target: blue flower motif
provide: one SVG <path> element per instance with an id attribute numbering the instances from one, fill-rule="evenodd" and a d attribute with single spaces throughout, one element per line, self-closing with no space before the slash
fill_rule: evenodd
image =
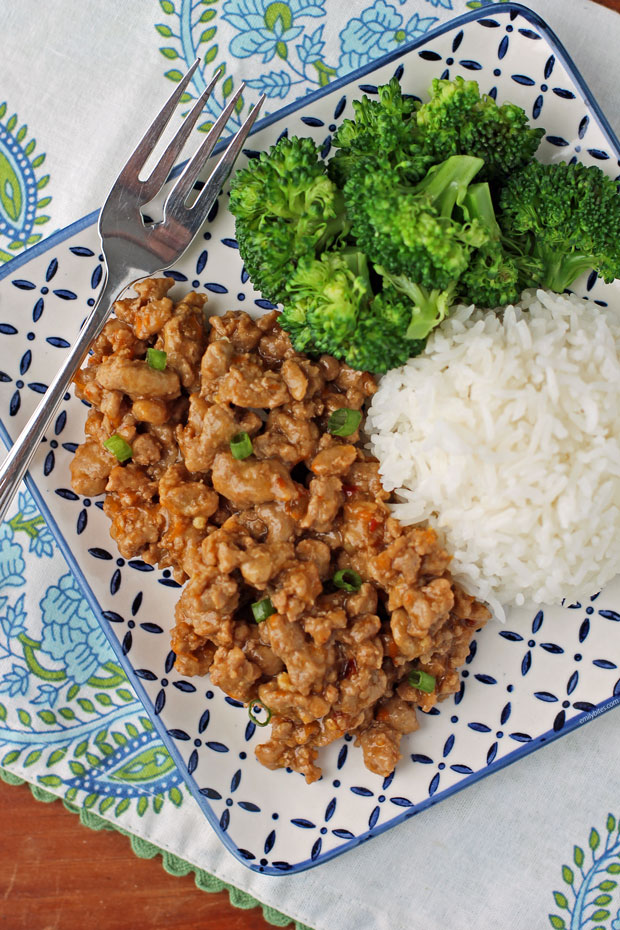
<path id="1" fill-rule="evenodd" d="M 38 509 L 32 497 L 28 491 L 24 490 L 19 492 L 18 499 L 18 507 L 24 518 L 29 518 L 38 514 Z"/>
<path id="2" fill-rule="evenodd" d="M 405 37 L 404 41 L 409 42 L 419 38 L 429 31 L 430 28 L 438 21 L 438 17 L 421 17 L 416 12 L 404 27 Z"/>
<path id="3" fill-rule="evenodd" d="M 49 528 L 46 524 L 42 524 L 38 528 L 36 536 L 32 537 L 29 544 L 29 552 L 33 553 L 39 558 L 45 556 L 52 557 L 54 554 L 54 543 L 52 534 Z"/>
<path id="4" fill-rule="evenodd" d="M 612 922 L 611 925 L 611 930 L 620 930 L 620 908 L 617 912 L 616 917 Z"/>
<path id="5" fill-rule="evenodd" d="M 0 618 L 0 624 L 7 639 L 15 638 L 26 630 L 26 613 L 24 606 L 25 594 L 22 594 L 14 606 L 9 606 L 5 615 Z"/>
<path id="6" fill-rule="evenodd" d="M 67 676 L 79 684 L 85 683 L 88 679 L 111 654 L 104 634 L 83 597 L 72 575 L 68 573 L 60 578 L 58 584 L 50 586 L 40 603 L 42 614 L 42 634 L 41 650 L 55 659 L 63 662 Z"/>
<path id="7" fill-rule="evenodd" d="M 240 58 L 261 55 L 263 63 L 271 61 L 276 53 L 284 60 L 288 57 L 287 44 L 303 33 L 305 27 L 296 23 L 296 19 L 309 16 L 318 17 L 325 15 L 324 4 L 326 0 L 289 0 L 289 2 L 270 2 L 270 0 L 229 0 L 224 4 L 222 18 L 237 30 L 238 34 L 232 40 L 229 47 L 232 54 Z"/>
<path id="8" fill-rule="evenodd" d="M 396 48 L 401 44 L 419 38 L 437 21 L 437 17 L 420 17 L 418 13 L 414 14 L 403 27 L 403 17 L 394 6 L 382 0 L 375 0 L 374 4 L 363 11 L 360 16 L 352 19 L 340 33 L 341 51 L 337 75 L 341 76 L 364 65 Z"/>
<path id="9" fill-rule="evenodd" d="M 453 9 L 452 0 L 427 0 L 427 2 L 430 2 L 432 6 L 437 7 L 442 7 L 449 10 Z"/>
<path id="10" fill-rule="evenodd" d="M 392 5 L 385 3 L 385 0 L 375 0 L 374 4 L 362 12 L 360 17 L 352 18 L 340 35 L 342 52 L 346 53 L 353 52 L 370 55 L 374 48 L 378 48 L 378 54 L 370 57 L 375 57 L 390 50 L 395 44 L 394 34 L 402 23 L 402 17 Z"/>
<path id="11" fill-rule="evenodd" d="M 25 562 L 22 556 L 22 546 L 14 540 L 14 534 L 12 528 L 5 522 L 0 527 L 0 588 L 7 586 L 12 586 L 16 587 L 25 584 L 24 572 L 25 568 Z"/>
<path id="12" fill-rule="evenodd" d="M 261 93 L 265 93 L 270 98 L 285 98 L 291 86 L 291 79 L 289 74 L 284 71 L 276 72 L 272 71 L 262 75 L 258 79 L 246 80 L 247 85 L 257 90 Z"/>
<path id="13" fill-rule="evenodd" d="M 13 664 L 11 672 L 5 674 L 0 681 L 0 692 L 8 692 L 9 696 L 25 695 L 27 693 L 29 684 L 29 673 L 26 668 Z"/>
<path id="14" fill-rule="evenodd" d="M 322 37 L 324 26 L 320 25 L 311 35 L 305 35 L 301 43 L 296 46 L 299 58 L 302 63 L 312 63 L 323 59 L 323 51 L 325 44 Z"/>
<path id="15" fill-rule="evenodd" d="M 43 684 L 38 687 L 38 696 L 30 700 L 32 704 L 40 704 L 53 708 L 57 702 L 61 689 L 49 684 Z"/>

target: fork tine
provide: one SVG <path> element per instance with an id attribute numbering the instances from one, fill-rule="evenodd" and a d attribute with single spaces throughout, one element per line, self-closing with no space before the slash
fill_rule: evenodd
<path id="1" fill-rule="evenodd" d="M 150 181 L 140 183 L 138 176 L 173 114 L 182 95 L 192 78 L 200 62 L 198 57 L 188 71 L 177 85 L 175 89 L 140 141 L 119 175 L 117 182 L 134 190 L 138 185 L 141 192 Z M 207 90 L 212 89 L 213 81 Z"/>
<path id="2" fill-rule="evenodd" d="M 160 159 L 148 178 L 142 184 L 141 194 L 144 200 L 150 199 L 156 195 L 166 180 L 198 119 L 203 111 L 205 105 L 221 75 L 219 70 L 196 102 L 177 133 L 170 142 Z"/>
<path id="3" fill-rule="evenodd" d="M 263 94 L 225 150 L 195 202 L 189 209 L 184 206 L 186 196 L 178 195 L 175 187 L 164 207 L 164 218 L 177 220 L 191 230 L 191 236 L 195 235 L 207 216 L 218 196 L 222 187 L 229 175 L 266 98 Z M 197 169 L 197 174 L 200 170 L 202 164 Z"/>
<path id="4" fill-rule="evenodd" d="M 183 204 L 189 195 L 197 178 L 214 148 L 226 124 L 246 86 L 244 81 L 215 122 L 212 128 L 183 171 L 170 195 L 170 205 L 173 209 L 177 200 Z M 164 221 L 167 215 L 164 205 Z"/>

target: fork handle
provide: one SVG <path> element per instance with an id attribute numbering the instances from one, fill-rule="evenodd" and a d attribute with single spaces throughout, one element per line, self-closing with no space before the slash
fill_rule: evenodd
<path id="1" fill-rule="evenodd" d="M 42 400 L 31 416 L 0 467 L 0 523 L 3 519 L 52 418 L 70 386 L 73 376 L 87 353 L 90 345 L 102 330 L 110 311 L 111 303 L 118 295 L 122 282 L 112 279 L 106 274 L 106 279 L 93 308 L 85 322 L 76 341 L 71 348 L 60 369 L 46 391 Z"/>

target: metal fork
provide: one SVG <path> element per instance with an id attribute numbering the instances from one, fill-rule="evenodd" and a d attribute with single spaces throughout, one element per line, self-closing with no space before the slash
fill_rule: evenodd
<path id="1" fill-rule="evenodd" d="M 220 75 L 216 75 L 197 101 L 147 179 L 140 181 L 139 176 L 199 64 L 199 58 L 179 83 L 125 165 L 111 189 L 100 214 L 98 226 L 104 260 L 104 284 L 95 304 L 61 368 L 0 467 L 0 522 L 4 516 L 29 465 L 49 423 L 70 385 L 72 379 L 93 341 L 100 333 L 111 311 L 112 303 L 124 289 L 139 279 L 166 269 L 184 253 L 202 226 L 237 158 L 265 99 L 264 94 L 231 141 L 193 204 L 186 205 L 199 175 L 216 144 L 246 85 L 241 86 L 228 103 L 170 191 L 164 204 L 163 219 L 156 223 L 145 223 L 140 210 L 159 193 L 186 142 Z"/>

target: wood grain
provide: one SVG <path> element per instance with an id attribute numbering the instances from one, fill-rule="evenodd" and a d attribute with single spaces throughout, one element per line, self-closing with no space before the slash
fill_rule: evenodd
<path id="1" fill-rule="evenodd" d="M 267 930 L 270 926 L 264 919 L 260 909 L 240 910 L 230 904 L 227 892 L 207 893 L 197 888 L 193 876 L 175 877 L 165 872 L 159 856 L 151 860 L 140 859 L 133 852 L 128 838 L 115 831 L 94 832 L 83 826 L 76 815 L 67 811 L 60 802 L 43 803 L 34 799 L 27 785 L 11 786 L 0 781 L 0 819 L 3 835 L 0 847 L 0 928 L 8 930 L 168 930 Z"/>
<path id="2" fill-rule="evenodd" d="M 193 876 L 175 877 L 164 872 L 160 857 L 144 861 L 135 856 L 127 838 L 114 831 L 93 832 L 81 825 L 77 816 L 66 811 L 60 802 L 45 804 L 34 800 L 27 786 L 13 787 L 0 781 L 0 821 L 2 825 L 3 841 L 0 847 L 0 928 L 14 930 L 126 930 L 195 930 L 200 927 L 212 930 L 266 930 L 270 927 L 259 909 L 241 911 L 230 904 L 227 892 L 205 893 L 196 887 Z M 596 0 L 601 4 L 620 13 L 620 0 Z"/>

